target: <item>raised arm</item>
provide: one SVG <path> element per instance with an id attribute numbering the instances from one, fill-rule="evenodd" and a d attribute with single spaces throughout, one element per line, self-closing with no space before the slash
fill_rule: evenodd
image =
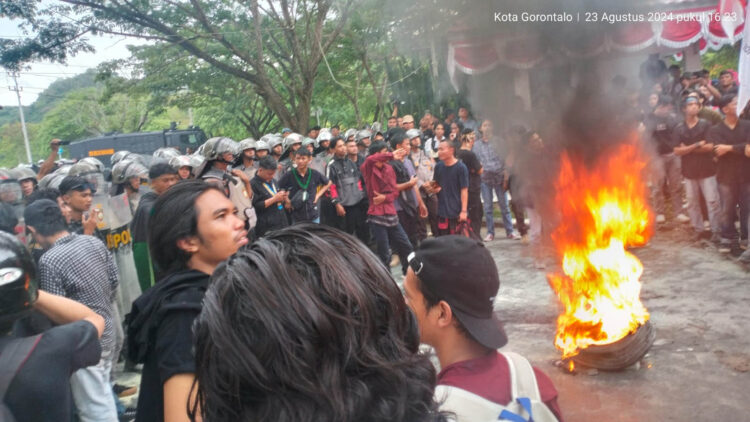
<path id="1" fill-rule="evenodd" d="M 58 324 L 65 324 L 82 320 L 92 323 L 97 330 L 99 338 L 102 336 L 105 326 L 104 318 L 86 306 L 73 300 L 39 290 L 38 300 L 33 304 L 35 308 L 55 323 Z"/>

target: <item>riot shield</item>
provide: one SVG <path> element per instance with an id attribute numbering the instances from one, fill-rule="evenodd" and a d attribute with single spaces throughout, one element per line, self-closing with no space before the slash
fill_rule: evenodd
<path id="1" fill-rule="evenodd" d="M 132 238 L 129 225 L 132 219 L 127 193 L 111 197 L 101 194 L 96 194 L 93 199 L 91 212 L 99 212 L 101 217 L 98 227 L 105 236 L 107 248 L 111 251 L 117 264 L 120 286 L 117 303 L 122 318 L 129 313 L 133 302 L 141 293 L 134 261 L 132 246 Z"/>

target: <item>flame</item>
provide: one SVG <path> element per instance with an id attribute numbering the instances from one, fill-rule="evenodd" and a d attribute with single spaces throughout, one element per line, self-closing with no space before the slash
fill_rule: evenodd
<path id="1" fill-rule="evenodd" d="M 592 166 L 587 166 L 579 159 L 563 152 L 556 188 L 555 203 L 561 215 L 561 222 L 552 234 L 553 242 L 562 259 L 563 274 L 548 274 L 548 281 L 565 309 L 558 318 L 555 346 L 563 352 L 563 359 L 573 356 L 589 346 L 613 343 L 628 335 L 648 320 L 649 315 L 639 298 L 641 287 L 639 280 L 643 270 L 641 262 L 625 248 L 645 244 L 652 233 L 645 184 L 642 179 L 642 173 L 646 164 L 636 144 L 632 142 L 618 146 Z"/>

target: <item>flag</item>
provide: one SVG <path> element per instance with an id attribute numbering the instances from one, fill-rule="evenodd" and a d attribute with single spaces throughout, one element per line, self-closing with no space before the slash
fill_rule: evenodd
<path id="1" fill-rule="evenodd" d="M 720 0 L 718 8 L 719 15 L 721 22 L 721 26 L 729 40 L 733 43 L 734 41 L 736 29 L 745 21 L 745 14 L 743 8 L 742 0 Z"/>
<path id="2" fill-rule="evenodd" d="M 737 109 L 738 114 L 742 113 L 750 97 L 750 24 L 745 24 L 743 32 L 743 37 L 739 57 L 739 73 L 738 77 L 739 83 L 738 104 Z M 745 22 L 748 22 L 749 15 L 745 17 Z M 746 9 L 750 10 L 750 7 Z"/>

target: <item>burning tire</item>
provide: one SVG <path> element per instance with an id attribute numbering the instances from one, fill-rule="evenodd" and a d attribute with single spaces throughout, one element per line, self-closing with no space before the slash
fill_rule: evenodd
<path id="1" fill-rule="evenodd" d="M 592 345 L 571 358 L 575 363 L 588 367 L 611 371 L 622 370 L 638 362 L 648 351 L 654 342 L 655 336 L 653 325 L 648 321 L 639 327 L 636 331 L 613 343 L 604 345 Z"/>

